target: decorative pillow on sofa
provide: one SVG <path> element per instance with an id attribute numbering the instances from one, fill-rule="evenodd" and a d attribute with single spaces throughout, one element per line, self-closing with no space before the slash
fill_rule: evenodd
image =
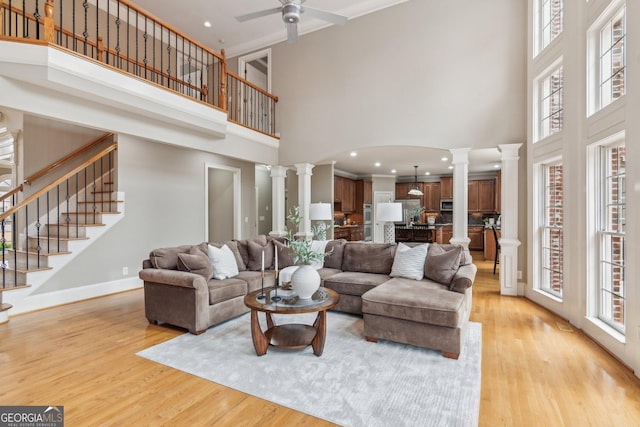
<path id="1" fill-rule="evenodd" d="M 393 263 L 395 250 L 396 245 L 391 243 L 350 242 L 345 245 L 341 270 L 345 271 L 371 273 L 378 274 L 389 274 Z"/>
<path id="2" fill-rule="evenodd" d="M 325 250 L 326 252 L 330 252 L 332 253 L 324 258 L 324 267 L 326 268 L 341 269 L 342 266 L 343 254 L 346 242 L 346 239 L 328 240 Z"/>
<path id="3" fill-rule="evenodd" d="M 178 259 L 177 255 L 180 253 L 188 253 L 191 247 L 190 245 L 183 245 L 183 246 L 163 248 L 156 249 L 150 252 L 149 259 L 154 268 L 159 269 L 177 270 L 177 263 Z"/>
<path id="4" fill-rule="evenodd" d="M 264 250 L 264 265 L 265 269 L 269 269 L 273 265 L 274 255 L 274 244 L 270 241 L 264 245 L 251 240 L 248 243 L 249 261 L 246 268 L 251 271 L 260 271 L 262 267 L 262 254 Z"/>
<path id="5" fill-rule="evenodd" d="M 248 270 L 252 270 L 249 267 L 250 261 L 249 242 L 253 242 L 257 243 L 261 246 L 266 246 L 268 242 L 267 236 L 263 235 L 259 235 L 251 239 L 236 240 L 237 248 L 240 255 L 243 260 L 244 264 Z M 258 259 L 259 264 L 262 259 Z M 264 267 L 267 268 L 267 265 Z"/>
<path id="6" fill-rule="evenodd" d="M 239 275 L 238 266 L 234 254 L 228 246 L 224 245 L 220 248 L 210 245 L 208 247 L 208 257 L 212 266 L 213 272 L 213 278 L 221 280 Z"/>
<path id="7" fill-rule="evenodd" d="M 402 243 L 398 243 L 390 275 L 392 277 L 400 277 L 417 280 L 421 280 L 424 276 L 425 268 L 425 261 L 429 244 L 424 244 L 414 247 L 410 247 Z"/>
<path id="8" fill-rule="evenodd" d="M 188 253 L 179 253 L 177 256 L 178 259 L 177 264 L 177 270 L 194 273 L 203 276 L 206 281 L 210 280 L 213 276 L 213 268 L 208 256 L 199 249 L 197 245 L 190 249 Z"/>
<path id="9" fill-rule="evenodd" d="M 230 250 L 231 250 L 235 257 L 239 272 L 240 271 L 246 271 L 247 269 L 246 265 L 242 257 L 238 248 L 238 241 L 226 241 L 223 243 L 212 243 L 204 244 L 203 252 L 208 255 L 208 244 L 217 248 L 220 248 L 224 245 L 228 246 Z"/>
<path id="10" fill-rule="evenodd" d="M 450 285 L 459 268 L 461 255 L 463 247 L 462 246 L 458 246 L 448 252 L 438 244 L 432 244 L 429 246 L 428 253 L 424 267 L 424 276 L 429 279 L 445 285 Z"/>
<path id="11" fill-rule="evenodd" d="M 294 260 L 296 256 L 295 252 L 291 248 L 287 247 L 284 243 L 277 239 L 273 239 L 274 251 L 277 251 L 278 257 L 278 268 L 283 269 L 287 267 L 295 265 Z M 275 260 L 274 263 L 275 266 Z"/>

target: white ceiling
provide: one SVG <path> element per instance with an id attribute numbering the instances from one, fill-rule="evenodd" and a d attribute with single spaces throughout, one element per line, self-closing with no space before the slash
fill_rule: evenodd
<path id="1" fill-rule="evenodd" d="M 251 52 L 286 40 L 286 30 L 280 14 L 272 15 L 241 23 L 236 20 L 236 16 L 280 6 L 280 0 L 193 0 L 181 3 L 165 0 L 135 0 L 135 4 L 216 51 L 224 49 L 228 58 Z M 357 157 L 352 157 L 348 151 L 323 161 L 334 162 L 337 169 L 357 175 L 392 175 L 391 169 L 396 169 L 396 176 L 414 176 L 414 165 L 418 165 L 420 177 L 427 171 L 434 175 L 450 174 L 451 153 L 445 150 L 415 147 L 388 147 L 366 148 L 359 151 Z M 410 0 L 306 0 L 304 5 L 347 16 L 351 20 Z M 497 149 L 472 150 L 469 156 L 469 173 L 494 170 L 494 165 L 499 164 L 500 155 Z M 308 18 L 303 14 L 298 27 L 300 36 L 332 25 L 320 20 Z M 211 27 L 205 27 L 204 21 L 210 21 Z M 447 156 L 448 160 L 443 162 L 441 158 Z M 375 162 L 380 162 L 382 166 L 375 166 Z"/>
<path id="2" fill-rule="evenodd" d="M 280 0 L 191 0 L 187 2 L 178 2 L 166 0 L 134 0 L 135 4 L 190 36 L 217 51 L 224 49 L 227 57 L 233 57 L 281 42 L 286 40 L 286 29 L 280 13 L 241 23 L 236 20 L 236 16 L 280 6 Z M 311 7 L 347 16 L 350 20 L 409 0 L 305 0 L 304 4 Z M 324 21 L 309 18 L 303 14 L 297 28 L 300 35 L 321 29 L 331 25 Z M 203 25 L 208 20 L 211 24 L 210 29 Z"/>

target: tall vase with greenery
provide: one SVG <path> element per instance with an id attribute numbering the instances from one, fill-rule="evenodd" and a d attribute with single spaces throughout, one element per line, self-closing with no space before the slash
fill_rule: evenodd
<path id="1" fill-rule="evenodd" d="M 287 229 L 286 246 L 292 250 L 295 254 L 294 263 L 301 265 L 293 274 L 291 278 L 291 283 L 294 290 L 300 299 L 309 299 L 319 287 L 321 280 L 319 275 L 315 268 L 310 265 L 314 262 L 321 262 L 332 252 L 320 252 L 312 250 L 312 241 L 309 236 L 303 235 L 296 236 L 294 230 L 298 230 L 301 220 L 300 215 L 299 206 L 294 206 L 287 217 L 293 229 Z"/>

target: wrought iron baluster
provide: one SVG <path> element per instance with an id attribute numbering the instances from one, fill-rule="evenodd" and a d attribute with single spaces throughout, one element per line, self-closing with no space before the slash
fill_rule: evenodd
<path id="1" fill-rule="evenodd" d="M 59 26 L 60 30 L 58 32 L 58 44 L 62 46 L 63 44 L 63 34 L 62 29 L 64 28 L 63 25 L 63 21 L 64 11 L 63 7 L 64 3 L 65 2 L 61 1 L 59 3 Z"/>
<path id="2" fill-rule="evenodd" d="M 39 196 L 36 200 L 36 221 L 35 225 L 36 229 L 36 244 L 37 264 L 38 269 L 40 266 L 40 254 L 41 250 L 40 231 L 41 226 L 39 209 L 40 211 L 40 198 Z"/>
<path id="3" fill-rule="evenodd" d="M 66 204 L 66 228 L 67 240 L 70 236 L 70 230 L 71 216 L 70 207 L 69 186 L 69 180 L 68 178 L 65 182 L 66 188 L 66 194 L 65 198 Z"/>
<path id="4" fill-rule="evenodd" d="M 84 38 L 83 49 L 83 53 L 86 57 L 87 53 L 88 39 L 88 12 L 89 4 L 87 0 L 83 1 L 84 15 L 84 30 L 82 34 Z"/>
<path id="5" fill-rule="evenodd" d="M 5 232 L 5 225 L 6 219 L 2 219 L 0 226 L 1 231 L 0 242 L 2 245 L 2 262 L 0 266 L 2 269 L 2 287 L 6 289 L 6 269 L 8 266 L 5 256 L 6 252 L 6 248 L 5 243 L 6 243 Z"/>
<path id="6" fill-rule="evenodd" d="M 26 259 L 26 270 L 30 269 L 29 268 L 29 226 L 28 209 L 28 205 L 25 205 L 25 250 L 27 254 Z M 15 278 L 16 282 L 15 282 L 17 285 L 17 268 L 14 268 L 15 272 Z M 15 227 L 15 223 L 13 226 Z M 14 267 L 16 267 L 15 264 Z"/>
<path id="7" fill-rule="evenodd" d="M 51 232 L 50 211 L 50 192 L 49 190 L 46 194 L 46 209 L 47 221 L 46 219 L 47 225 L 47 253 L 50 253 L 51 239 Z"/>
<path id="8" fill-rule="evenodd" d="M 148 62 L 147 53 L 148 31 L 147 26 L 147 18 L 145 15 L 145 27 L 143 36 L 144 42 L 144 57 L 143 61 L 144 65 L 144 77 L 146 80 L 148 76 L 147 73 L 147 66 Z"/>
<path id="9" fill-rule="evenodd" d="M 73 51 L 77 53 L 77 45 L 76 28 L 76 1 L 74 0 L 72 2 L 72 35 Z"/>
<path id="10" fill-rule="evenodd" d="M 110 24 L 109 19 L 111 16 L 110 9 L 111 1 L 107 0 L 107 9 L 106 30 L 106 57 L 105 59 L 107 64 L 109 64 L 110 56 Z"/>
<path id="11" fill-rule="evenodd" d="M 56 202 L 58 218 L 57 225 L 57 252 L 60 252 L 60 235 L 61 237 L 60 230 L 60 223 L 62 218 L 62 214 L 60 211 L 60 185 L 57 185 L 56 188 L 57 198 Z"/>
<path id="12" fill-rule="evenodd" d="M 116 62 L 115 66 L 121 69 L 122 67 L 120 56 L 121 47 L 120 46 L 120 27 L 121 23 L 120 16 L 120 3 L 118 0 L 117 5 L 117 17 L 115 21 L 116 27 L 116 45 L 115 49 L 116 53 Z"/>
<path id="13" fill-rule="evenodd" d="M 126 31 L 126 35 L 127 45 L 126 43 L 127 72 L 129 72 L 130 56 L 130 18 L 130 8 L 127 4 L 126 8 L 127 14 L 126 12 L 127 20 Z"/>
<path id="14" fill-rule="evenodd" d="M 39 4 L 39 0 L 36 0 L 34 13 L 33 15 L 35 20 L 36 26 L 36 39 L 39 40 L 40 38 L 40 23 Z"/>
<path id="15" fill-rule="evenodd" d="M 28 22 L 26 14 L 26 4 L 25 0 L 23 0 L 22 3 L 22 16 L 23 34 L 23 38 L 28 38 Z"/>
<path id="16" fill-rule="evenodd" d="M 78 172 L 76 172 L 75 177 L 76 184 L 75 195 L 75 206 L 76 212 L 80 212 L 79 203 L 79 199 L 78 194 L 79 196 L 79 191 Z M 79 222 L 77 219 L 75 222 L 76 233 L 75 237 L 79 237 Z"/>

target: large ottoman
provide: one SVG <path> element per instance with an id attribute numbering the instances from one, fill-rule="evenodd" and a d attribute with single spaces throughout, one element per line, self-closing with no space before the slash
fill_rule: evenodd
<path id="1" fill-rule="evenodd" d="M 449 291 L 449 287 L 427 279 L 418 280 L 394 278 L 362 294 L 362 309 L 364 320 L 364 331 L 367 340 L 375 342 L 381 339 L 443 351 L 443 356 L 455 359 L 459 357 L 470 313 L 471 301 L 471 288 L 462 293 Z"/>

